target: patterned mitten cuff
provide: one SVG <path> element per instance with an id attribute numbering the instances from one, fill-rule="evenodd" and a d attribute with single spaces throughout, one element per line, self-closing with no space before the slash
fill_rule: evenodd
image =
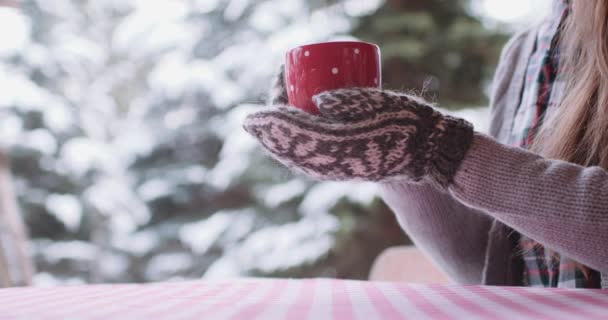
<path id="1" fill-rule="evenodd" d="M 428 152 L 430 156 L 427 165 L 428 170 L 426 173 L 430 181 L 437 185 L 444 187 L 452 183 L 454 177 L 459 167 L 471 145 L 473 138 L 474 132 L 472 124 L 462 119 L 444 115 L 437 125 L 438 130 L 429 135 L 429 140 L 428 145 L 430 149 Z"/>

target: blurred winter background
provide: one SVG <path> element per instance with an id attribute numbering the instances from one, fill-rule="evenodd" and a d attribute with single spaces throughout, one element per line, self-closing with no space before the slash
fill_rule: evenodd
<path id="1" fill-rule="evenodd" d="M 28 0 L 18 1 L 0 0 L 0 103 L 0 147 L 10 157 L 13 180 L 21 213 L 29 230 L 31 251 L 37 270 L 34 283 L 139 282 L 205 277 L 264 276 L 366 278 L 373 259 L 386 247 L 409 243 L 406 235 L 398 227 L 389 209 L 378 199 L 374 184 L 319 183 L 291 174 L 268 159 L 240 127 L 245 115 L 259 108 L 271 79 L 287 48 L 304 43 L 340 39 L 362 39 L 380 44 L 383 52 L 384 87 L 421 90 L 444 107 L 475 122 L 479 130 L 485 130 L 487 91 L 500 49 L 508 35 L 528 23 L 535 12 L 546 12 L 549 0 L 341 0 Z"/>

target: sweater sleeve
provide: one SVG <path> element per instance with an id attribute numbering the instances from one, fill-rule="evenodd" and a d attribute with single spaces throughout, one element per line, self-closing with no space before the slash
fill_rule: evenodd
<path id="1" fill-rule="evenodd" d="M 490 236 L 495 219 L 480 211 L 466 206 L 447 193 L 425 184 L 415 184 L 399 182 L 381 184 L 382 197 L 394 212 L 401 226 L 420 249 L 428 256 L 453 280 L 462 284 L 478 284 L 487 282 L 488 273 L 502 275 L 511 256 L 510 241 L 506 235 Z M 517 94 L 523 80 L 521 61 L 528 51 L 527 47 L 533 44 L 535 29 L 531 28 L 513 36 L 502 51 L 493 81 L 492 102 L 491 134 L 497 135 L 510 124 L 503 122 L 508 111 L 503 102 L 512 103 L 511 95 Z M 504 285 L 513 283 L 505 282 L 502 276 L 494 276 L 492 280 L 486 284 Z M 492 253 L 490 261 L 487 252 L 491 240 L 492 247 L 505 249 Z M 498 272 L 490 272 L 493 267 Z M 504 242 L 497 246 L 496 241 Z M 493 264 L 488 267 L 488 260 Z"/>
<path id="2" fill-rule="evenodd" d="M 407 233 L 419 249 L 432 259 L 434 263 L 454 281 L 461 284 L 482 284 L 489 234 L 493 219 L 471 208 L 465 206 L 448 193 L 439 190 L 427 184 L 416 184 L 400 182 L 382 183 L 381 188 L 383 198 L 394 212 L 400 225 Z"/>
<path id="3" fill-rule="evenodd" d="M 450 188 L 451 193 L 465 204 L 481 210 L 517 231 L 568 257 L 604 273 L 608 271 L 608 172 L 598 167 L 584 167 L 557 160 L 549 160 L 522 149 L 506 146 L 483 134 L 476 134 L 472 146 L 460 167 Z"/>

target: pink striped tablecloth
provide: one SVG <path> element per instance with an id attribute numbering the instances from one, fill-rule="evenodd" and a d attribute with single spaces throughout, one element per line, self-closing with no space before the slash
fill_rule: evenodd
<path id="1" fill-rule="evenodd" d="M 229 281 L 199 281 L 144 284 L 73 286 L 60 287 L 0 289 L 0 320 L 23 319 L 252 319 L 488 319 L 608 319 L 608 291 L 518 288 L 505 287 L 418 285 L 395 283 L 348 281 L 325 279 L 297 280 L 279 279 L 275 280 L 248 279 Z"/>

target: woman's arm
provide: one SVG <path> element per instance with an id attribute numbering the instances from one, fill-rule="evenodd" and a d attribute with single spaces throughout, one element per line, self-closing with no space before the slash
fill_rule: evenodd
<path id="1" fill-rule="evenodd" d="M 441 185 L 449 182 L 473 135 L 472 130 L 464 123 L 445 119 L 428 107 L 426 103 L 414 97 L 372 90 L 349 90 L 319 95 L 314 99 L 324 117 L 312 117 L 291 108 L 276 107 L 287 103 L 281 67 L 268 100 L 275 106 L 268 111 L 251 115 L 245 123 L 246 130 L 256 137 L 274 158 L 292 168 L 323 180 L 361 180 L 382 181 L 383 197 L 395 212 L 401 225 L 421 248 L 455 280 L 461 283 L 477 284 L 484 281 L 482 273 L 489 273 L 484 268 L 492 218 L 462 204 L 445 190 L 432 187 L 428 181 Z M 492 133 L 496 134 L 501 131 L 504 108 L 497 107 L 505 96 L 513 90 L 512 80 L 519 77 L 515 70 L 528 45 L 528 31 L 512 38 L 503 51 L 494 81 Z M 510 244 L 504 246 L 505 258 L 495 265 L 504 265 L 510 255 Z M 508 237 L 494 237 L 494 241 L 498 238 L 508 242 Z M 494 284 L 508 284 L 498 280 L 492 280 Z M 410 185 L 404 181 L 421 181 Z"/>
<path id="2" fill-rule="evenodd" d="M 569 163 L 555 160 L 548 160 L 522 149 L 506 146 L 482 134 L 476 134 L 470 149 L 460 166 L 449 189 L 454 196 L 465 204 L 480 209 L 519 232 L 528 236 L 554 250 L 601 272 L 608 272 L 608 172 L 598 167 L 587 168 Z"/>
<path id="3" fill-rule="evenodd" d="M 478 284 L 482 282 L 488 236 L 492 220 L 486 215 L 482 215 L 470 208 L 465 207 L 444 190 L 438 190 L 426 184 L 409 185 L 401 182 L 381 184 L 385 201 L 391 206 L 401 225 L 422 250 L 454 280 L 460 283 L 473 284 Z M 283 75 L 284 69 L 281 67 L 273 83 L 269 96 L 269 103 L 274 106 L 287 104 L 287 93 L 285 89 Z M 359 140 L 351 149 L 343 147 L 349 143 L 343 141 L 340 148 L 345 152 L 334 151 L 332 157 L 358 149 L 363 142 Z M 292 151 L 286 150 L 293 158 L 303 154 L 312 146 L 302 144 L 300 148 L 296 148 Z M 269 142 L 281 138 L 281 134 L 273 133 Z M 299 145 L 304 136 L 300 136 L 295 143 L 287 143 L 292 146 Z M 322 119 L 313 119 L 315 123 L 327 122 Z M 298 127 L 291 127 L 288 131 L 298 131 Z M 331 113 L 336 115 L 336 109 L 332 109 Z M 299 117 L 308 118 L 303 113 Z M 315 158 L 317 152 L 310 154 Z M 339 161 L 348 162 L 348 158 Z M 268 142 L 262 139 L 263 144 Z M 330 150 L 335 148 L 326 148 Z"/>
<path id="4" fill-rule="evenodd" d="M 381 183 L 382 197 L 395 213 L 399 222 L 420 249 L 436 263 L 454 280 L 460 283 L 477 284 L 483 282 L 484 264 L 487 269 L 486 251 L 494 218 L 485 213 L 466 206 L 446 192 L 441 191 L 427 184 L 397 183 Z M 536 28 L 532 27 L 513 36 L 502 50 L 493 81 L 491 105 L 492 113 L 490 131 L 494 136 L 500 136 L 503 129 L 510 125 L 504 121 L 508 118 L 509 107 L 514 103 L 511 96 L 516 96 L 521 88 L 526 65 L 525 61 L 534 44 Z M 502 246 L 494 244 L 493 247 L 504 248 L 504 255 L 497 259 L 506 264 L 510 263 L 512 239 L 494 235 L 493 241 L 505 241 Z M 508 285 L 514 283 L 500 282 L 502 278 L 492 279 L 492 284 Z M 499 252 L 493 252 L 494 258 L 502 254 Z"/>
<path id="5" fill-rule="evenodd" d="M 397 182 L 380 184 L 383 198 L 394 212 L 401 226 L 420 249 L 441 269 L 455 282 L 463 284 L 481 284 L 489 233 L 493 218 L 465 206 L 448 193 L 438 190 L 427 184 L 412 184 Z"/>

